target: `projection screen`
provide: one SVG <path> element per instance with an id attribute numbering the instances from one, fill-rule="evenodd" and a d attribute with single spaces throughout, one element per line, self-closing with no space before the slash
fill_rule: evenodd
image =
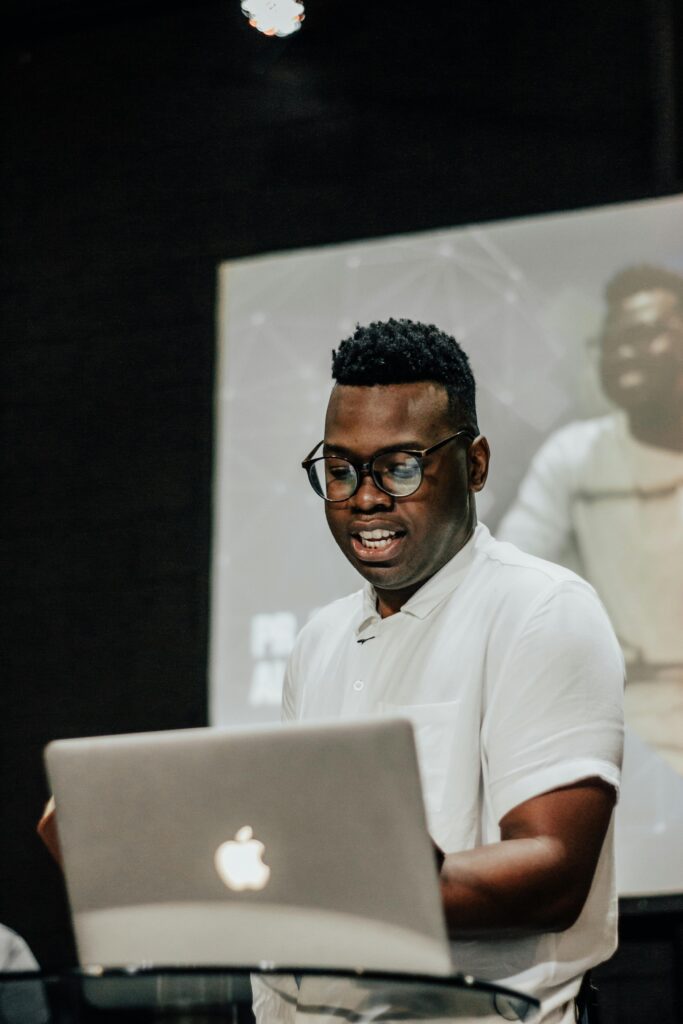
<path id="1" fill-rule="evenodd" d="M 487 224 L 262 256 L 223 264 L 219 270 L 218 351 L 210 676 L 211 721 L 216 725 L 277 719 L 284 666 L 297 632 L 316 608 L 359 587 L 361 582 L 328 537 L 320 500 L 311 491 L 299 463 L 322 437 L 324 411 L 330 389 L 330 351 L 360 323 L 394 316 L 431 322 L 455 335 L 469 354 L 478 384 L 479 422 L 494 452 L 489 483 L 477 501 L 479 518 L 502 535 L 539 554 L 570 565 L 596 585 L 620 637 L 629 668 L 626 705 L 629 728 L 623 793 L 618 814 L 620 892 L 639 894 L 683 891 L 683 733 L 672 739 L 683 713 L 683 453 L 635 444 L 600 359 L 605 284 L 624 268 L 649 263 L 683 275 L 683 196 L 580 212 Z M 590 458 L 595 486 L 571 489 L 568 480 Z M 638 474 L 630 491 L 609 476 L 619 459 Z M 567 522 L 567 530 L 544 529 L 525 510 L 546 500 L 545 523 Z M 669 413 L 681 425 L 683 396 L 679 390 Z M 599 435 L 604 467 L 590 447 Z"/>

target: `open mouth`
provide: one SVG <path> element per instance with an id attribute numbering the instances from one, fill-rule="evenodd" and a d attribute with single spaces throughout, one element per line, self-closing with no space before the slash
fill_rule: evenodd
<path id="1" fill-rule="evenodd" d="M 633 369 L 621 373 L 618 378 L 618 384 L 621 389 L 628 389 L 635 388 L 641 386 L 644 382 L 644 374 L 638 370 Z"/>
<path id="2" fill-rule="evenodd" d="M 403 532 L 376 528 L 374 529 L 362 530 L 352 533 L 352 543 L 354 551 L 358 557 L 364 560 L 371 560 L 382 559 L 395 553 L 405 535 Z"/>

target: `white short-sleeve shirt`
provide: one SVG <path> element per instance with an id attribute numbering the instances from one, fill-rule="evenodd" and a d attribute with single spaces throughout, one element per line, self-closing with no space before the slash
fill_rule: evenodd
<path id="1" fill-rule="evenodd" d="M 414 722 L 430 832 L 443 851 L 454 852 L 500 840 L 499 822 L 510 809 L 535 795 L 590 777 L 600 777 L 618 790 L 623 738 L 623 657 L 605 612 L 591 586 L 566 569 L 525 554 L 510 544 L 498 543 L 481 524 L 468 543 L 394 615 L 380 619 L 371 585 L 320 610 L 300 633 L 288 666 L 283 696 L 284 719 L 345 719 L 378 714 L 401 714 Z M 500 981 L 543 999 L 546 1021 L 570 1021 L 573 1001 L 585 970 L 607 958 L 615 949 L 617 912 L 611 827 L 583 910 L 577 922 L 566 931 L 516 939 L 458 942 L 452 945 L 454 967 L 483 978 Z"/>

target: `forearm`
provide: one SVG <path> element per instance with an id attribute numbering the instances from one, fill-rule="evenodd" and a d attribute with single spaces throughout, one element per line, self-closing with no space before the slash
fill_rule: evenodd
<path id="1" fill-rule="evenodd" d="M 511 839 L 475 849 L 446 856 L 440 874 L 442 897 L 449 934 L 454 938 L 472 937 L 478 933 L 527 933 L 564 930 L 573 923 L 581 909 L 588 889 L 564 867 L 565 858 L 562 845 L 556 838 L 544 837 Z"/>

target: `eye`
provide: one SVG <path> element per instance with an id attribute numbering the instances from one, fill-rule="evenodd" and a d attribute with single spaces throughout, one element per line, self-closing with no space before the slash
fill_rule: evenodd
<path id="1" fill-rule="evenodd" d="M 353 467 L 347 462 L 338 460 L 333 462 L 328 460 L 327 465 L 327 474 L 330 479 L 337 481 L 344 481 L 350 479 L 354 472 Z"/>
<path id="2" fill-rule="evenodd" d="M 398 453 L 389 453 L 376 463 L 376 468 L 381 474 L 399 482 L 411 480 L 420 472 L 419 465 L 416 459 L 412 456 L 400 452 Z"/>
<path id="3" fill-rule="evenodd" d="M 414 476 L 417 470 L 415 463 L 411 461 L 412 462 L 397 462 L 387 467 L 387 472 L 396 479 L 409 479 Z"/>

